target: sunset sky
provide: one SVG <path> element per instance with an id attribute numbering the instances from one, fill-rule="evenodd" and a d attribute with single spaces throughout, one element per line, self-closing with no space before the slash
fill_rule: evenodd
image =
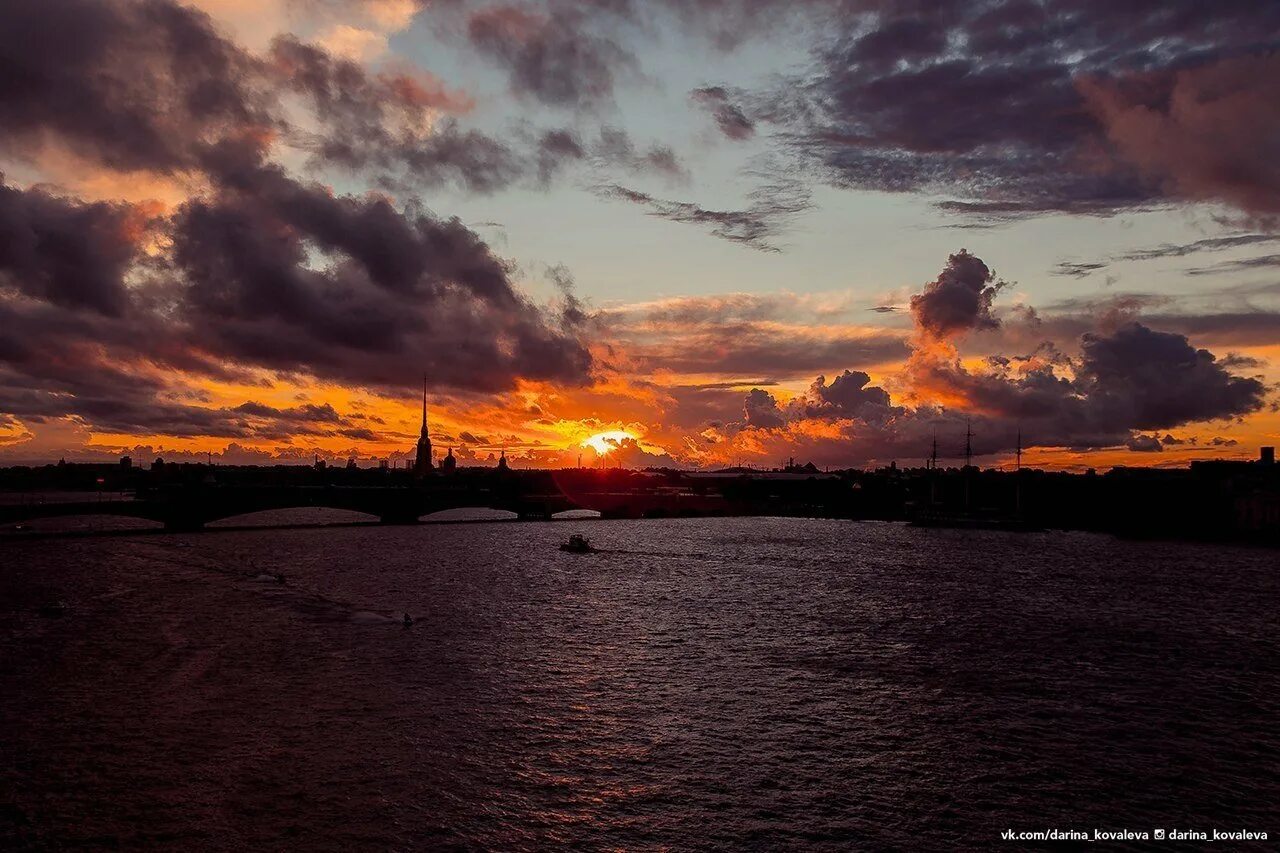
<path id="1" fill-rule="evenodd" d="M 970 422 L 983 465 L 1008 464 L 1020 433 L 1027 464 L 1066 468 L 1181 464 L 1197 458 L 1251 458 L 1280 437 L 1280 4 L 1266 0 L 970 0 L 198 0 L 4 0 L 0 15 L 0 463 L 206 455 L 229 462 L 411 457 L 426 375 L 435 448 L 487 465 L 503 450 L 519 466 L 595 463 L 601 451 L 628 466 L 779 465 L 789 457 L 833 467 L 920 463 L 936 436 L 941 455 L 956 459 Z"/>

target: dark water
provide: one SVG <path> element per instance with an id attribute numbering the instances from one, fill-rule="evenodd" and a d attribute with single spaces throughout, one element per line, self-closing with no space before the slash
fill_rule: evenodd
<path id="1" fill-rule="evenodd" d="M 325 848 L 740 848 L 983 849 L 1002 846 L 1001 830 L 1184 827 L 1280 831 L 1280 629 L 1276 551 L 1120 541 L 1092 535 L 941 531 L 845 522 L 731 519 L 707 521 L 600 522 L 581 526 L 607 553 L 574 556 L 555 549 L 572 524 L 505 524 L 266 531 L 1 543 L 0 555 L 0 847 Z M 62 619 L 40 614 L 40 605 L 63 598 L 70 608 Z M 406 609 L 418 622 L 407 631 L 398 622 Z"/>

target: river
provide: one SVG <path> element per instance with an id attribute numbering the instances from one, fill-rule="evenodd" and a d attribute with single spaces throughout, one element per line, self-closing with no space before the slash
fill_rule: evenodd
<path id="1" fill-rule="evenodd" d="M 998 847 L 1004 829 L 1199 827 L 1280 831 L 1280 625 L 1276 552 L 1237 547 L 1123 541 L 1093 534 L 918 530 L 895 524 L 745 518 L 281 529 L 0 542 L 0 846 L 14 848 L 354 849 L 743 848 L 968 849 Z M 589 534 L 600 553 L 563 554 L 556 544 L 576 529 Z"/>

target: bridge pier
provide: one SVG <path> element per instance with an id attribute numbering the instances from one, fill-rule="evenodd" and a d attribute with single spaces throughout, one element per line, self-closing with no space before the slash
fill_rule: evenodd
<path id="1" fill-rule="evenodd" d="M 194 518 L 169 518 L 164 520 L 164 529 L 168 532 L 182 532 L 189 533 L 203 531 L 205 524 L 204 519 Z"/>
<path id="2" fill-rule="evenodd" d="M 384 525 L 415 525 L 419 523 L 419 514 L 406 514 L 401 512 L 399 513 L 387 513 L 379 516 L 379 524 Z"/>

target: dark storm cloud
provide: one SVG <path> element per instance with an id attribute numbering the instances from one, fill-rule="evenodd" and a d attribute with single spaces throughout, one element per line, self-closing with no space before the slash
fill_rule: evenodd
<path id="1" fill-rule="evenodd" d="M 256 63 L 240 49 L 216 33 L 206 15 L 167 0 L 61 0 L 55 3 L 9 0 L 0 7 L 0 147 L 37 146 L 52 133 L 83 156 L 117 169 L 183 170 L 198 167 L 204 147 L 214 139 L 272 125 L 269 99 L 248 83 L 257 73 Z"/>
<path id="2" fill-rule="evenodd" d="M 770 89 L 740 93 L 712 84 L 692 93 L 730 138 L 744 138 L 768 123 L 780 143 L 806 156 L 820 178 L 838 187 L 941 195 L 941 208 L 989 224 L 1056 211 L 1094 216 L 1188 201 L 1220 201 L 1262 218 L 1280 213 L 1280 142 L 1279 6 L 1254 0 L 1137 0 L 1127 3 L 1069 0 L 922 3 L 917 0 L 755 0 L 666 0 L 644 4 L 620 0 L 576 3 L 548 0 L 537 4 L 456 2 L 431 5 L 433 17 L 460 19 L 472 43 L 507 72 L 512 91 L 544 103 L 590 107 L 610 100 L 620 77 L 639 72 L 641 53 L 624 45 L 661 36 L 665 23 L 726 50 L 752 39 L 802 32 L 812 48 L 809 69 Z"/>
<path id="3" fill-rule="evenodd" d="M 412 171 L 420 184 L 451 183 L 483 193 L 535 174 L 544 179 L 584 154 L 556 133 L 512 135 L 510 145 L 431 117 L 465 110 L 468 104 L 424 75 L 370 71 L 285 36 L 264 56 L 250 55 L 219 33 L 202 12 L 165 0 L 69 0 L 48 6 L 17 0 L 0 9 L 0 149 L 31 157 L 51 141 L 108 168 L 197 175 L 209 189 L 164 216 L 126 205 L 90 204 L 0 184 L 0 306 L 6 321 L 0 356 L 6 386 L 0 411 L 31 418 L 77 415 L 104 429 L 245 437 L 315 429 L 323 410 L 233 411 L 187 405 L 186 389 L 171 387 L 173 371 L 257 383 L 261 368 L 392 390 L 414 385 L 425 368 L 439 387 L 490 391 L 531 376 L 569 383 L 586 381 L 592 361 L 578 329 L 530 301 L 514 286 L 507 264 L 459 220 L 436 217 L 412 202 L 399 208 L 382 196 L 343 196 L 290 176 L 266 158 L 273 137 L 303 148 L 324 162 L 387 173 Z M 299 96 L 313 114 L 319 131 L 304 135 L 285 118 L 282 98 Z"/>
<path id="4" fill-rule="evenodd" d="M 1138 429 L 1155 429 L 1196 421 L 1239 416 L 1261 408 L 1266 389 L 1259 380 L 1230 375 L 1209 351 L 1192 347 L 1185 336 L 1156 331 L 1134 322 L 1107 336 L 1086 334 L 1083 339 L 1077 383 L 1090 400 L 1105 400 L 1107 406 L 1126 410 L 1126 423 Z"/>
<path id="5" fill-rule="evenodd" d="M 739 141 L 748 139 L 755 134 L 755 123 L 749 119 L 738 105 L 734 103 L 726 89 L 722 87 L 704 87 L 691 91 L 691 99 L 710 113 L 721 131 L 728 138 Z"/>
<path id="6" fill-rule="evenodd" d="M 207 401 L 204 392 L 175 383 L 171 370 L 194 372 L 230 381 L 254 384 L 254 379 L 224 368 L 222 360 L 189 348 L 190 328 L 174 325 L 172 318 L 140 313 L 118 316 L 69 311 L 42 303 L 9 304 L 0 299 L 0 320 L 7 332 L 0 340 L 0 410 L 32 424 L 69 416 L 80 419 L 95 431 L 286 441 L 295 436 L 347 435 L 351 429 L 367 429 L 352 422 L 378 420 L 340 414 L 328 404 L 306 404 L 282 408 L 251 401 L 229 408 L 194 404 Z"/>
<path id="7" fill-rule="evenodd" d="M 517 183 L 544 182 L 583 156 L 552 133 L 513 129 L 501 138 L 461 126 L 454 116 L 469 111 L 471 100 L 424 73 L 373 71 L 288 35 L 277 38 L 266 55 L 253 55 L 222 35 L 203 12 L 167 0 L 66 0 L 50 6 L 18 0 L 0 7 L 0 149 L 31 157 L 53 138 L 89 160 L 114 169 L 175 173 L 204 172 L 216 182 L 241 159 L 252 161 L 274 140 L 310 153 L 315 166 L 335 166 L 368 174 L 384 187 L 400 190 L 452 185 L 471 192 L 489 193 Z M 286 97 L 299 96 L 310 111 L 315 126 L 305 130 L 291 122 L 284 105 Z"/>
<path id="8" fill-rule="evenodd" d="M 26 421 L 37 422 L 74 414 L 104 432 L 161 432 L 172 435 L 246 436 L 253 431 L 243 417 L 236 413 L 183 404 L 171 391 L 166 374 L 146 366 L 146 359 L 162 360 L 167 330 L 163 324 L 148 325 L 89 311 L 75 312 L 42 303 L 11 303 L 0 299 L 0 324 L 6 331 L 0 338 L 0 410 Z"/>
<path id="9" fill-rule="evenodd" d="M 1192 348 L 1184 337 L 1133 324 L 1108 335 L 1085 336 L 1082 356 L 1070 365 L 1075 375 L 1059 375 L 1051 365 L 1031 365 L 1020 359 L 996 359 L 988 372 L 973 372 L 957 361 L 921 354 L 908 370 L 916 389 L 965 401 L 955 406 L 893 406 L 881 388 L 867 384 L 862 373 L 850 371 L 848 394 L 837 391 L 835 404 L 826 399 L 839 382 L 827 386 L 819 379 L 809 393 L 780 410 L 788 424 L 804 436 L 803 421 L 814 417 L 837 422 L 844 444 L 827 450 L 860 460 L 926 455 L 935 435 L 954 444 L 971 424 L 976 434 L 976 455 L 1012 451 L 1016 445 L 1086 449 L 1127 446 L 1138 440 L 1148 451 L 1150 442 L 1134 438 L 1139 431 L 1172 428 L 1192 423 L 1241 417 L 1260 410 L 1265 404 L 1266 387 L 1258 380 L 1233 376 L 1209 352 Z M 943 455 L 956 455 L 956 449 L 946 444 Z M 749 419 L 745 426 L 763 425 Z"/>
<path id="10" fill-rule="evenodd" d="M 769 393 L 761 389 L 752 389 L 745 398 L 743 412 L 744 422 L 747 427 L 766 429 L 781 427 L 785 422 L 785 418 L 775 398 Z"/>
<path id="11" fill-rule="evenodd" d="M 1002 367 L 979 374 L 966 369 L 957 361 L 927 359 L 916 365 L 916 379 L 927 387 L 959 395 L 978 411 L 1026 425 L 1038 444 L 1069 446 L 1116 445 L 1132 431 L 1170 428 L 1196 422 L 1240 417 L 1257 411 L 1264 405 L 1267 388 L 1258 380 L 1231 375 L 1208 350 L 1192 348 L 1185 337 L 1131 323 L 1110 334 L 1084 334 L 1081 343 L 1082 356 L 1067 363 L 1074 376 L 1059 375 L 1052 364 L 1028 365 L 1017 371 Z"/>
<path id="12" fill-rule="evenodd" d="M 793 143 L 817 157 L 836 185 L 878 190 L 950 194 L 953 210 L 997 219 L 1045 212 L 1106 213 L 1181 199 L 1224 201 L 1252 213 L 1275 213 L 1280 196 L 1277 170 L 1280 109 L 1275 59 L 1264 54 L 1280 46 L 1280 6 L 1247 0 L 1208 5 L 1194 0 L 1140 0 L 1126 4 L 1075 0 L 920 3 L 884 0 L 847 9 L 838 32 L 816 50 L 813 72 L 790 91 L 761 97 Z"/>
<path id="13" fill-rule="evenodd" d="M 993 327 L 999 323 L 991 312 L 992 301 L 1000 289 L 1005 286 L 982 260 L 963 250 L 949 257 L 946 267 L 935 281 L 928 283 L 922 293 L 912 297 L 910 303 L 913 318 L 920 329 L 936 338 L 945 338 L 976 328 Z"/>
<path id="14" fill-rule="evenodd" d="M 870 377 L 866 372 L 845 370 L 828 385 L 824 376 L 817 377 L 809 391 L 810 405 L 806 412 L 812 417 L 815 413 L 853 416 L 869 407 L 882 410 L 890 405 L 889 394 L 879 387 L 869 385 Z"/>
<path id="15" fill-rule="evenodd" d="M 492 391 L 527 375 L 572 382 L 585 380 L 592 360 L 580 338 L 516 291 L 505 263 L 459 221 L 437 218 L 415 208 L 395 209 L 386 198 L 340 196 L 290 177 L 263 158 L 270 138 L 279 133 L 325 160 L 354 168 L 412 168 L 424 184 L 449 182 L 486 192 L 531 172 L 531 157 L 445 121 L 422 133 L 427 113 L 462 109 L 451 94 L 422 77 L 376 74 L 286 37 L 265 57 L 253 57 L 220 35 L 202 13 L 164 0 L 66 2 L 44 7 L 18 0 L 0 11 L 0 147 L 25 157 L 52 140 L 112 169 L 204 173 L 213 189 L 163 219 L 130 205 L 92 204 L 0 185 L 0 304 L 7 332 L 0 344 L 1 412 L 32 420 L 74 415 L 105 431 L 276 438 L 334 428 L 353 430 L 321 407 L 269 411 L 254 403 L 233 411 L 193 405 L 170 371 L 257 383 L 253 368 L 266 368 L 391 389 L 414 383 L 425 367 L 439 386 Z M 312 107 L 320 132 L 303 140 L 284 118 L 277 99 L 294 92 Z M 537 169 L 544 178 L 581 153 L 549 133 L 537 144 Z M 160 254 L 142 255 L 138 246 L 154 236 Z"/>
<path id="16" fill-rule="evenodd" d="M 1120 79 L 1112 75 L 1083 78 L 1078 85 L 1092 114 L 1102 123 L 1107 139 L 1122 160 L 1130 164 L 1168 196 L 1192 200 L 1223 202 L 1252 215 L 1274 218 L 1280 211 L 1280 168 L 1276 164 L 1280 149 L 1280 56 L 1261 54 L 1231 57 L 1190 68 L 1142 70 Z M 1271 24 L 1269 51 L 1280 46 L 1277 14 L 1272 6 L 1270 13 L 1255 10 L 1257 24 Z M 1207 11 L 1216 16 L 1227 12 L 1218 5 Z"/>
<path id="17" fill-rule="evenodd" d="M 958 333 L 995 322 L 991 314 L 994 276 L 982 261 L 964 252 L 952 256 L 943 274 L 912 299 L 913 315 L 921 334 L 914 339 L 915 347 L 896 382 L 918 399 L 948 401 L 946 405 L 894 406 L 888 394 L 861 371 L 845 371 L 829 384 L 821 375 L 806 393 L 779 410 L 783 425 L 770 416 L 770 396 L 756 390 L 745 400 L 745 421 L 739 428 L 787 429 L 790 441 L 808 444 L 824 453 L 865 460 L 924 454 L 938 433 L 962 434 L 971 424 L 981 437 L 974 449 L 978 455 L 1010 450 L 1017 446 L 1092 448 L 1127 446 L 1134 450 L 1159 451 L 1160 439 L 1143 433 L 1196 423 L 1240 418 L 1263 409 L 1268 389 L 1259 379 L 1236 376 L 1228 368 L 1241 366 L 1229 357 L 1220 361 L 1206 349 L 1193 347 L 1184 335 L 1156 330 L 1137 322 L 1116 322 L 1111 332 L 1088 331 L 1080 337 L 1079 357 L 1069 357 L 1047 340 L 1026 356 L 989 356 L 985 370 L 968 367 L 948 341 Z M 814 418 L 829 422 L 814 438 L 803 422 Z M 831 438 L 831 427 L 838 428 L 841 439 Z"/>
<path id="18" fill-rule="evenodd" d="M 0 172 L 0 290 L 13 289 L 29 297 L 71 308 L 85 308 L 108 314 L 120 313 L 128 299 L 124 279 L 139 253 L 138 242 L 143 236 L 148 217 L 142 210 L 125 204 L 87 203 L 55 196 L 37 189 L 25 191 L 4 185 Z"/>
<path id="19" fill-rule="evenodd" d="M 1153 435 L 1134 434 L 1126 443 L 1126 447 L 1131 451 L 1140 452 L 1163 452 L 1163 447 L 1160 439 Z"/>
<path id="20" fill-rule="evenodd" d="M 203 390 L 176 383 L 172 371 L 179 370 L 237 383 L 256 384 L 256 379 L 191 346 L 189 326 L 167 314 L 133 310 L 112 317 L 92 310 L 70 310 L 41 302 L 0 300 L 0 378 L 0 411 L 33 423 L 69 416 L 79 418 L 96 431 L 109 432 L 286 440 L 292 435 L 328 435 L 349 423 L 328 405 L 305 404 L 281 409 L 250 401 L 231 409 L 192 404 L 206 401 Z"/>
<path id="21" fill-rule="evenodd" d="M 306 370 L 325 377 L 377 386 L 405 386 L 425 369 L 438 385 L 487 391 L 509 386 L 516 376 L 567 382 L 584 381 L 592 359 L 574 333 L 564 331 L 514 289 L 505 263 L 457 219 L 443 220 L 413 209 L 398 211 L 385 198 L 337 196 L 316 185 L 300 184 L 273 167 L 263 167 L 217 198 L 193 200 L 182 207 L 176 221 L 174 259 L 188 282 L 181 299 L 190 317 L 200 317 L 196 340 L 201 346 L 225 356 L 277 369 Z M 327 267 L 314 268 L 307 259 L 313 249 L 331 259 Z"/>

